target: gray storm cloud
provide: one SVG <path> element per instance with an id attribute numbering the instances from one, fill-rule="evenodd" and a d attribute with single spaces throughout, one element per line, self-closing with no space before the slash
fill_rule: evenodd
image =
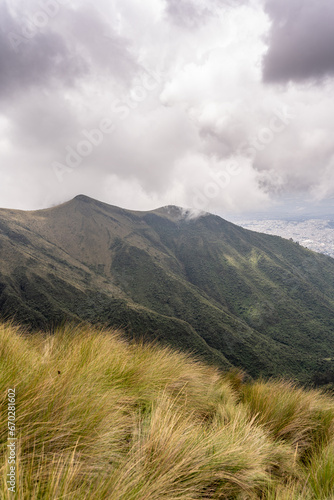
<path id="1" fill-rule="evenodd" d="M 0 40 L 0 206 L 34 209 L 56 204 L 81 193 L 124 207 L 143 209 L 172 204 L 219 212 L 255 209 L 270 205 L 274 197 L 303 192 L 318 199 L 332 196 L 334 191 L 332 134 L 334 126 L 331 80 L 327 78 L 321 86 L 312 81 L 306 86 L 296 84 L 311 76 L 316 79 L 330 75 L 329 57 L 323 41 L 330 36 L 327 24 L 332 8 L 322 0 L 317 3 L 319 12 L 312 12 L 312 1 L 304 12 L 295 1 L 267 1 L 265 11 L 261 2 L 241 0 L 149 0 L 142 2 L 135 0 L 33 0 L 29 2 L 0 0 L 1 27 Z M 306 59 L 318 39 L 317 50 L 324 70 L 319 70 Z M 322 23 L 311 44 L 306 36 L 311 22 Z M 263 82 L 263 70 L 266 81 L 293 81 L 289 86 L 269 85 Z M 54 14 L 44 15 L 46 5 L 53 6 Z M 101 132 L 101 124 L 109 124 L 108 132 Z M 298 53 L 300 65 L 292 64 Z M 305 58 L 300 58 L 305 44 Z"/>
<path id="2" fill-rule="evenodd" d="M 321 80 L 325 77 L 334 75 L 334 3 L 330 0 L 266 0 L 265 8 L 271 19 L 272 25 L 268 38 L 269 48 L 263 62 L 263 77 L 265 82 L 286 82 L 291 81 L 300 82 L 309 79 Z"/>
<path id="3" fill-rule="evenodd" d="M 105 20 L 103 14 L 89 3 L 84 3 L 78 8 L 71 8 L 71 3 L 67 2 L 58 4 L 58 0 L 40 2 L 29 2 L 29 14 L 23 15 L 21 10 L 22 2 L 13 2 L 10 10 L 6 1 L 0 2 L 0 68 L 0 93 L 7 93 L 19 87 L 24 91 L 31 86 L 49 87 L 54 83 L 65 87 L 74 85 L 77 80 L 97 71 L 99 75 L 108 74 L 119 80 L 130 81 L 139 68 L 129 40 L 116 33 L 112 25 Z"/>
<path id="4" fill-rule="evenodd" d="M 0 5 L 0 69 L 0 99 L 17 92 L 25 92 L 31 87 L 47 87 L 56 81 L 63 86 L 72 85 L 77 77 L 85 72 L 85 64 L 79 55 L 73 56 L 62 36 L 51 31 L 47 33 L 36 31 L 28 30 L 29 24 L 24 25 L 16 16 L 10 13 L 7 3 L 3 1 Z"/>

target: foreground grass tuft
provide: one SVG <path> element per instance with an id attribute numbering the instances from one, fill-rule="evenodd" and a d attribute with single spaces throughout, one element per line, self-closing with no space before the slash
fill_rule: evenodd
<path id="1" fill-rule="evenodd" d="M 334 400 L 316 391 L 305 391 L 285 381 L 245 382 L 242 375 L 237 373 L 224 374 L 185 355 L 155 346 L 127 343 L 119 333 L 84 327 L 63 327 L 50 336 L 41 335 L 28 336 L 12 325 L 1 324 L 0 329 L 0 385 L 2 402 L 0 435 L 1 469 L 0 497 L 6 499 L 142 500 L 205 499 L 334 499 Z M 15 386 L 17 397 L 16 417 L 17 437 L 16 494 L 9 493 L 6 483 L 8 470 L 7 390 Z"/>

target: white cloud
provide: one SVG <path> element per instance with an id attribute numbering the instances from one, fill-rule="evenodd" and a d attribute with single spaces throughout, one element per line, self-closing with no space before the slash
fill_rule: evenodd
<path id="1" fill-rule="evenodd" d="M 332 195 L 334 190 L 332 141 L 334 122 L 331 79 L 322 85 L 306 84 L 270 87 L 262 82 L 262 59 L 267 50 L 265 37 L 270 29 L 270 20 L 259 1 L 222 3 L 206 0 L 186 0 L 181 10 L 175 2 L 162 0 L 142 2 L 138 0 L 86 1 L 65 4 L 45 27 L 39 29 L 36 37 L 22 45 L 22 53 L 11 52 L 8 60 L 9 45 L 5 30 L 0 38 L 0 56 L 5 53 L 8 72 L 0 78 L 0 94 L 2 110 L 0 152 L 0 206 L 34 208 L 54 204 L 81 193 L 130 208 L 153 208 L 160 205 L 174 204 L 189 207 L 196 205 L 195 195 L 212 181 L 212 175 L 223 174 L 228 162 L 237 161 L 243 174 L 232 176 L 227 187 L 209 199 L 205 209 L 217 212 L 257 209 L 269 205 L 277 196 L 305 192 L 319 199 Z M 115 123 L 113 132 L 105 135 L 101 144 L 93 147 L 76 168 L 64 173 L 63 182 L 59 182 L 52 167 L 54 161 L 65 164 L 68 148 L 76 149 L 85 136 L 83 131 L 96 130 L 105 117 Z M 10 3 L 15 16 L 6 11 L 12 30 L 20 28 L 19 9 L 20 1 Z M 37 3 L 25 4 L 25 15 L 31 17 L 41 4 Z M 23 57 L 37 62 L 33 65 L 25 64 Z M 196 22 L 203 13 L 204 22 Z"/>

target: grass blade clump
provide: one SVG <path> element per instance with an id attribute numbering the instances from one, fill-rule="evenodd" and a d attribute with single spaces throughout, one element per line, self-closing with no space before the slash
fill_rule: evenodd
<path id="1" fill-rule="evenodd" d="M 186 355 L 153 345 L 127 343 L 119 333 L 86 326 L 74 327 L 70 325 L 60 328 L 51 335 L 42 334 L 28 335 L 11 325 L 1 324 L 0 329 L 0 357 L 1 423 L 0 430 L 1 476 L 0 495 L 3 499 L 33 500 L 78 499 L 82 500 L 235 499 L 282 499 L 334 498 L 334 443 L 333 436 L 334 400 L 316 391 L 305 391 L 286 381 L 246 382 L 242 374 L 225 374 Z M 11 495 L 5 483 L 8 471 L 7 430 L 7 389 L 15 386 L 17 397 L 16 415 L 17 443 L 16 494 Z"/>

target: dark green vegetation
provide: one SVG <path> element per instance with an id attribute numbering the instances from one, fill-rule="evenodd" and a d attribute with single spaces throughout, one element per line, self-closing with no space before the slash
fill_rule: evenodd
<path id="1" fill-rule="evenodd" d="M 15 317 L 16 321 L 33 329 L 49 329 L 67 319 L 87 321 L 125 329 L 129 336 L 151 340 L 155 339 L 181 349 L 187 349 L 224 368 L 235 366 L 243 368 L 252 376 L 288 375 L 309 382 L 315 375 L 320 380 L 330 380 L 333 368 L 334 346 L 334 259 L 310 251 L 290 241 L 281 238 L 248 231 L 213 215 L 191 218 L 175 207 L 167 207 L 149 212 L 130 211 L 107 205 L 84 196 L 78 196 L 72 201 L 50 209 L 32 212 L 0 210 L 0 308 L 2 318 Z"/>

